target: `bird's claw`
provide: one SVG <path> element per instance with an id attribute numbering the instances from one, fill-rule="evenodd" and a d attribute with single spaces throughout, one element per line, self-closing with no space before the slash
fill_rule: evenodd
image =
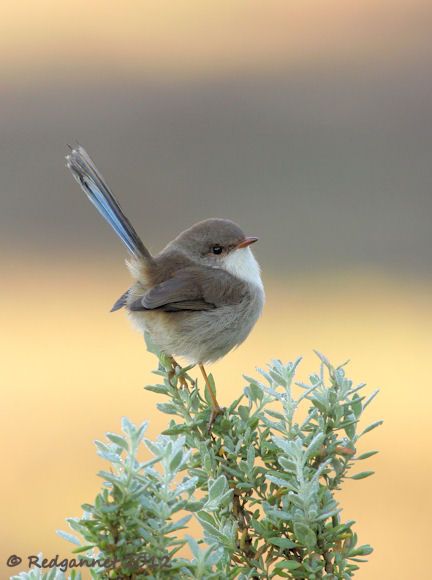
<path id="1" fill-rule="evenodd" d="M 218 416 L 224 413 L 225 409 L 226 408 L 220 407 L 212 407 L 210 416 L 209 421 L 207 427 L 207 432 L 211 434 L 212 428 Z"/>

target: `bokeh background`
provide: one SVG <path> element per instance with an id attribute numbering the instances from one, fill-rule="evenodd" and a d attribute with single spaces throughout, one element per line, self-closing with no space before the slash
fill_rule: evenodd
<path id="1" fill-rule="evenodd" d="M 104 464 L 96 457 L 93 440 L 119 428 L 123 414 L 135 421 L 151 419 L 150 435 L 155 436 L 167 421 L 155 408 L 158 396 L 143 390 L 156 363 L 122 313 L 109 314 L 110 305 L 129 285 L 122 246 L 82 194 L 63 165 L 66 144 L 77 140 L 89 150 L 151 250 L 157 251 L 180 230 L 207 216 L 231 217 L 261 241 L 253 248 L 262 266 L 268 299 L 264 314 L 247 343 L 213 367 L 223 404 L 242 391 L 242 372 L 250 373 L 273 357 L 289 360 L 303 354 L 302 377 L 318 365 L 312 349 L 322 350 L 335 363 L 351 358 L 350 375 L 382 391 L 365 419 L 385 419 L 384 427 L 369 434 L 364 446 L 382 451 L 366 465 L 378 473 L 363 482 L 348 481 L 340 497 L 346 518 L 356 519 L 361 542 L 373 544 L 376 550 L 357 578 L 426 578 L 430 520 L 430 432 L 432 325 L 431 290 L 432 147 L 431 4 L 425 0 L 326 0 L 278 1 L 203 0 L 107 1 L 3 0 L 0 9 L 0 80 L 1 414 L 2 469 L 1 486 L 1 577 L 10 576 L 4 564 L 8 554 L 69 555 L 69 545 L 54 534 L 68 516 L 81 515 L 80 504 L 93 499 L 101 484 L 95 474 Z"/>

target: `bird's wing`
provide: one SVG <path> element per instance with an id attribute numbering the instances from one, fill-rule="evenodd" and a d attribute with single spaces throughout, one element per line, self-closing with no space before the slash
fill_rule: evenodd
<path id="1" fill-rule="evenodd" d="M 126 305 L 129 293 L 129 289 L 123 293 L 117 300 L 112 307 L 110 311 L 111 312 L 117 311 Z"/>
<path id="2" fill-rule="evenodd" d="M 174 276 L 150 289 L 144 296 L 132 303 L 129 307 L 133 311 L 158 309 L 168 312 L 199 310 L 211 310 L 228 303 L 239 301 L 239 293 L 233 293 L 233 277 L 228 273 L 218 269 L 202 267 L 191 267 L 179 270 Z"/>

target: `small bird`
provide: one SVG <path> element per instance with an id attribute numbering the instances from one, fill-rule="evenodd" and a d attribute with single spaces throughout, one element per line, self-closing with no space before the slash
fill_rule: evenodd
<path id="1" fill-rule="evenodd" d="M 250 248 L 257 238 L 246 236 L 237 224 L 228 219 L 212 218 L 199 222 L 182 232 L 157 255 L 152 256 L 141 240 L 92 160 L 83 147 L 78 145 L 65 157 L 67 166 L 90 200 L 123 242 L 130 254 L 126 263 L 135 283 L 113 304 L 112 312 L 125 307 L 134 325 L 143 332 L 147 332 L 158 349 L 170 358 L 174 370 L 178 366 L 173 357 L 180 356 L 193 365 L 198 364 L 203 376 L 211 403 L 210 427 L 222 411 L 210 384 L 204 365 L 220 359 L 246 339 L 261 313 L 264 302 L 264 292 L 259 266 Z"/>

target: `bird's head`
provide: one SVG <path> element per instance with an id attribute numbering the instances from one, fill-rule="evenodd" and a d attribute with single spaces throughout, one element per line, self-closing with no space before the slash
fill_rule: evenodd
<path id="1" fill-rule="evenodd" d="M 241 228 L 231 220 L 218 218 L 212 218 L 197 223 L 183 232 L 173 241 L 171 245 L 184 253 L 194 261 L 206 266 L 221 268 L 242 279 L 250 282 L 261 283 L 259 272 L 259 267 L 250 249 L 250 245 L 256 242 L 258 238 L 245 235 Z"/>

